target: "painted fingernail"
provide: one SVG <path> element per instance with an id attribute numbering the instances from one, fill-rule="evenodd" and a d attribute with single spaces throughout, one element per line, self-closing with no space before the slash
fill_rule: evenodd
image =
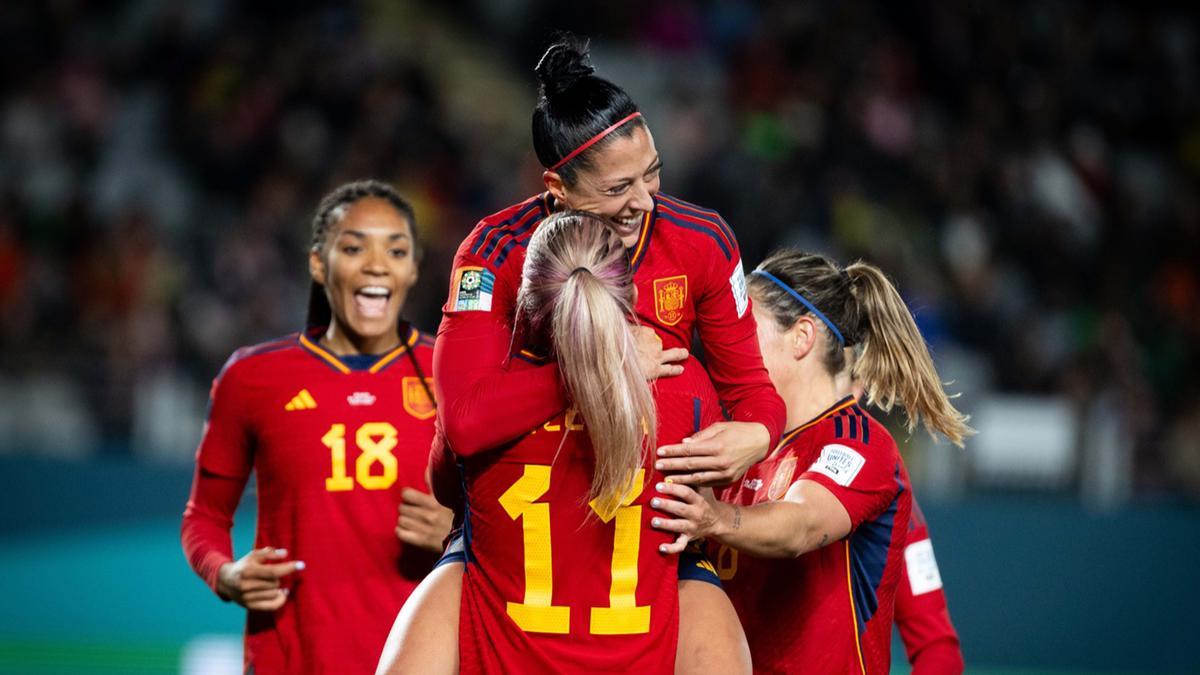
<path id="1" fill-rule="evenodd" d="M 665 466 L 663 462 L 656 462 L 655 467 L 658 470 L 664 470 L 664 466 Z"/>
<path id="2" fill-rule="evenodd" d="M 665 553 L 667 552 L 667 548 L 665 544 L 659 546 L 659 551 Z"/>
<path id="3" fill-rule="evenodd" d="M 657 451 L 657 455 L 660 456 L 664 456 L 665 454 L 664 450 L 660 448 Z"/>
<path id="4" fill-rule="evenodd" d="M 660 491 L 664 491 L 666 487 L 666 483 L 661 483 L 661 482 L 656 485 L 656 489 Z"/>
<path id="5" fill-rule="evenodd" d="M 296 561 L 295 565 L 295 569 L 298 571 L 303 570 L 305 569 L 306 565 L 304 561 Z"/>
<path id="6" fill-rule="evenodd" d="M 290 589 L 286 588 L 285 588 L 281 590 L 282 594 L 286 596 L 290 594 Z"/>
<path id="7" fill-rule="evenodd" d="M 651 501 L 651 506 L 655 508 L 659 507 L 661 501 L 657 498 L 653 498 Z"/>
<path id="8" fill-rule="evenodd" d="M 655 518 L 653 519 L 652 520 L 652 526 L 657 527 L 660 525 L 661 521 L 659 518 Z"/>
<path id="9" fill-rule="evenodd" d="M 276 548 L 274 552 L 276 556 L 280 557 L 284 557 L 288 554 L 288 550 L 285 548 Z"/>

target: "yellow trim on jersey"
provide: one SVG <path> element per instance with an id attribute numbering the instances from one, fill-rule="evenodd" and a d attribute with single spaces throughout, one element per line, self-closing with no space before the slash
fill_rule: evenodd
<path id="1" fill-rule="evenodd" d="M 649 224 L 652 216 L 652 212 L 646 212 L 644 215 L 640 235 L 633 254 L 630 259 L 630 265 L 631 267 L 637 264 L 643 255 L 648 245 L 649 235 L 650 229 Z"/>
<path id="2" fill-rule="evenodd" d="M 523 357 L 527 360 L 539 364 L 544 364 L 548 362 L 550 358 L 545 355 L 536 353 L 527 349 L 523 348 L 519 350 L 519 355 Z"/>
<path id="3" fill-rule="evenodd" d="M 300 335 L 300 343 L 330 365 L 340 372 L 345 374 L 353 371 L 344 364 L 333 354 L 324 349 L 304 335 Z"/>
<path id="4" fill-rule="evenodd" d="M 851 406 L 857 404 L 857 400 L 852 396 L 845 402 L 830 409 L 809 422 L 802 425 L 784 436 L 771 454 L 777 452 L 797 437 L 802 432 L 810 428 L 834 414 Z"/>
<path id="5" fill-rule="evenodd" d="M 346 374 L 353 372 L 350 368 L 345 365 L 337 356 L 325 349 L 305 335 L 300 335 L 300 341 L 302 345 L 340 372 Z M 416 329 L 410 327 L 410 333 L 407 341 L 382 357 L 368 369 L 368 373 L 377 373 L 414 345 L 419 341 L 420 333 Z"/>
<path id="6" fill-rule="evenodd" d="M 317 403 L 310 393 L 305 388 L 298 392 L 285 407 L 285 411 L 291 411 L 313 409 L 317 407 Z"/>
<path id="7" fill-rule="evenodd" d="M 866 671 L 862 655 L 860 639 L 857 623 L 857 615 L 854 601 L 853 588 L 850 565 L 850 545 L 849 538 L 844 540 L 844 549 L 846 561 L 847 586 L 849 593 L 849 599 L 852 621 L 851 627 L 854 633 L 855 639 L 856 652 L 861 673 L 865 675 Z"/>
<path id="8" fill-rule="evenodd" d="M 419 338 L 419 332 L 415 329 L 410 327 L 410 335 L 406 343 L 399 346 L 384 356 L 367 370 L 370 373 L 377 373 L 415 344 Z"/>

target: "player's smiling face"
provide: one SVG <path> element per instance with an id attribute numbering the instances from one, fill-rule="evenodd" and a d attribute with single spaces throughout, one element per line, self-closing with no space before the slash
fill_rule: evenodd
<path id="1" fill-rule="evenodd" d="M 310 266 L 313 279 L 324 286 L 336 325 L 331 327 L 330 338 L 341 332 L 359 353 L 380 353 L 396 346 L 398 317 L 409 290 L 418 280 L 412 231 L 406 218 L 384 199 L 367 196 L 348 206 L 345 213 L 328 234 L 324 251 L 311 253 Z"/>
<path id="2" fill-rule="evenodd" d="M 644 216 L 654 208 L 653 197 L 659 190 L 662 164 L 650 133 L 644 125 L 638 124 L 631 134 L 617 138 L 599 148 L 589 158 L 592 167 L 577 172 L 575 184 L 568 186 L 560 181 L 547 181 L 553 195 L 570 208 L 590 212 L 604 217 L 615 229 L 627 247 L 635 245 L 639 236 Z"/>

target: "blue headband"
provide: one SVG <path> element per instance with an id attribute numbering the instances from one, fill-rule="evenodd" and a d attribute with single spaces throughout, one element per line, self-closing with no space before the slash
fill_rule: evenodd
<path id="1" fill-rule="evenodd" d="M 784 290 L 793 297 L 805 307 L 815 316 L 825 323 L 837 339 L 841 346 L 845 348 L 845 339 L 834 323 L 798 292 L 772 274 L 764 270 L 756 269 L 750 274 L 765 277 Z"/>

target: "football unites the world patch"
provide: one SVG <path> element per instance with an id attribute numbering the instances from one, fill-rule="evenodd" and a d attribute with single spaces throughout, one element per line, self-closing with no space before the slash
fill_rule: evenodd
<path id="1" fill-rule="evenodd" d="M 741 318 L 745 313 L 748 307 L 748 300 L 747 285 L 742 262 L 740 258 L 730 278 L 730 283 L 738 317 Z"/>
<path id="2" fill-rule="evenodd" d="M 861 470 L 865 464 L 865 459 L 862 454 L 851 448 L 840 444 L 831 444 L 824 447 L 817 461 L 810 467 L 809 471 L 820 473 L 828 477 L 841 486 L 848 487 Z"/>
<path id="3" fill-rule="evenodd" d="M 656 318 L 665 325 L 672 326 L 678 323 L 684 317 L 688 288 L 688 282 L 686 274 L 660 279 L 655 279 L 653 284 Z"/>
<path id="4" fill-rule="evenodd" d="M 490 270 L 483 267 L 461 267 L 456 270 L 452 297 L 449 305 L 455 311 L 490 311 L 492 307 L 492 301 L 495 283 L 495 274 Z"/>
<path id="5" fill-rule="evenodd" d="M 935 558 L 931 540 L 924 539 L 907 546 L 905 550 L 905 558 L 912 594 L 915 596 L 934 591 L 942 588 L 942 582 Z"/>

